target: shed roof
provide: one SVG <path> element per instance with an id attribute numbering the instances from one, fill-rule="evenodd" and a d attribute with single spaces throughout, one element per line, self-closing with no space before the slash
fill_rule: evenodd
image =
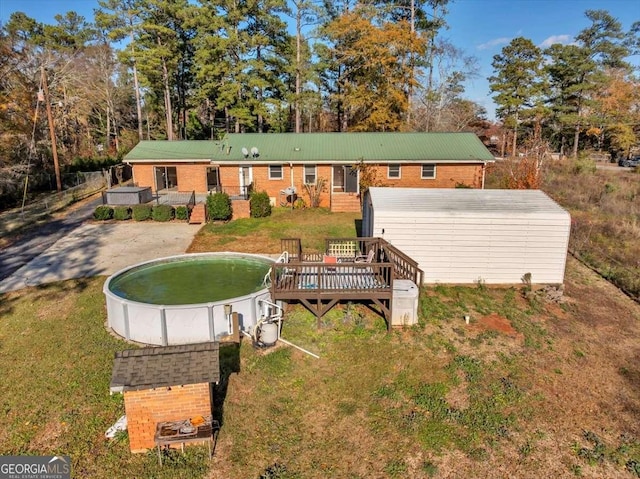
<path id="1" fill-rule="evenodd" d="M 219 342 L 214 342 L 201 343 L 185 345 L 134 349 L 116 352 L 110 388 L 111 392 L 119 392 L 189 384 L 216 382 L 220 381 L 219 354 Z"/>
<path id="2" fill-rule="evenodd" d="M 253 163 L 294 162 L 299 163 L 339 162 L 352 163 L 362 160 L 366 162 L 439 162 L 474 163 L 494 161 L 493 157 L 474 133 L 401 133 L 397 132 L 375 133 L 355 133 L 314 133 L 228 134 L 220 141 L 142 141 L 125 157 L 125 161 L 140 162 L 159 160 L 192 161 L 210 160 L 216 162 L 241 162 L 249 160 Z M 258 155 L 254 157 L 250 152 L 257 147 Z M 243 148 L 250 153 L 245 157 Z"/>
<path id="3" fill-rule="evenodd" d="M 410 211 L 412 216 L 471 216 L 485 213 L 494 216 L 558 216 L 569 217 L 568 212 L 561 207 L 541 190 L 466 189 L 397 188 L 372 187 L 368 191 L 374 211 L 378 214 L 406 215 Z"/>

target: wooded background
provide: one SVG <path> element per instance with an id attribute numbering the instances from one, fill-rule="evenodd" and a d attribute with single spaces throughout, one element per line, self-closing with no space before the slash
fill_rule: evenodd
<path id="1" fill-rule="evenodd" d="M 56 16 L 56 24 L 42 24 L 20 12 L 13 13 L 0 32 L 0 208 L 21 197 L 25 174 L 31 172 L 33 189 L 52 183 L 33 174 L 53 172 L 51 137 L 44 106 L 46 85 L 62 171 L 114 163 L 141 139 L 217 139 L 227 132 L 390 131 L 474 131 L 497 153 L 540 157 L 553 150 L 576 156 L 580 150 L 590 148 L 625 156 L 632 154 L 640 133 L 640 89 L 630 57 L 640 53 L 640 21 L 624 32 L 619 21 L 603 10 L 585 12 L 590 23 L 569 45 L 557 44 L 543 50 L 525 38 L 516 38 L 494 57 L 491 87 L 497 107 L 498 122 L 488 122 L 484 108 L 465 98 L 464 81 L 478 74 L 475 59 L 440 36 L 446 25 L 448 0 L 370 0 L 366 1 L 250 0 L 100 0 L 93 19 L 87 19 L 72 11 Z"/>

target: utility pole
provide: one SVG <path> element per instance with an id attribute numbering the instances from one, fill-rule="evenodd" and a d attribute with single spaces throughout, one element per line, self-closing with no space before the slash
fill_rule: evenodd
<path id="1" fill-rule="evenodd" d="M 46 107 L 47 116 L 51 139 L 52 150 L 56 180 L 57 191 L 61 193 L 62 189 L 60 170 L 58 159 L 56 139 L 49 95 L 47 80 L 44 66 L 41 66 L 41 72 L 44 95 L 44 100 Z"/>

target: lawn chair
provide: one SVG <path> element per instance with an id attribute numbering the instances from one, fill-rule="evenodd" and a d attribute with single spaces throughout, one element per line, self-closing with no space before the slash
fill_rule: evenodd
<path id="1" fill-rule="evenodd" d="M 372 263 L 373 260 L 375 255 L 375 249 L 373 248 L 371 249 L 370 249 L 366 256 L 364 255 L 360 255 L 356 256 L 355 261 L 357 263 Z"/>

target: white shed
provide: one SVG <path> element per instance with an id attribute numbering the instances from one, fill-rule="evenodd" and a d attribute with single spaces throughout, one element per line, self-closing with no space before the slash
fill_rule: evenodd
<path id="1" fill-rule="evenodd" d="M 533 284 L 563 284 L 570 229 L 570 214 L 540 190 L 423 189 L 419 188 L 383 188 L 373 187 L 368 190 L 363 203 L 362 236 L 381 237 L 418 262 L 424 273 L 423 283 L 469 284 L 480 281 L 490 284 L 521 284 L 524 274 L 530 273 Z"/>

